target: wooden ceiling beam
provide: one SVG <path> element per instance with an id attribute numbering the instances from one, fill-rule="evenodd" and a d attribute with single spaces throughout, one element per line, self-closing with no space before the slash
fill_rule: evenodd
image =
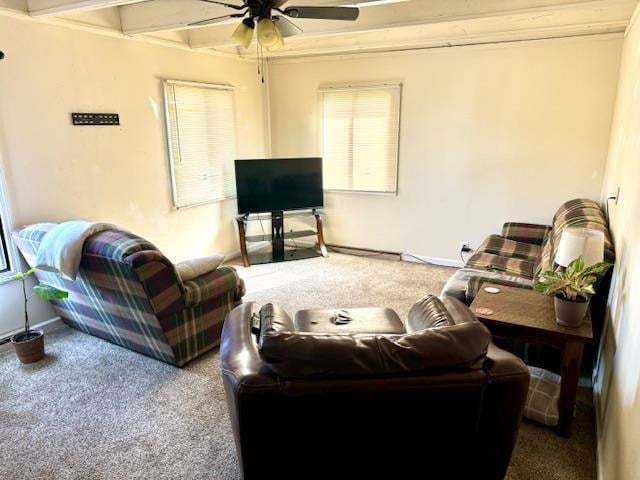
<path id="1" fill-rule="evenodd" d="M 33 17 L 37 17 L 66 14 L 71 14 L 75 12 L 98 9 L 107 8 L 129 4 L 142 1 L 143 0 L 27 0 L 28 13 Z"/>
<path id="2" fill-rule="evenodd" d="M 571 17 L 586 14 L 593 18 L 595 23 L 615 21 L 627 22 L 637 3 L 635 0 L 588 0 L 584 1 L 544 0 L 533 2 L 529 0 L 484 0 L 480 2 L 471 2 L 463 0 L 432 0 L 428 2 L 413 0 L 409 2 L 390 4 L 361 9 L 360 18 L 355 22 L 346 22 L 319 20 L 292 20 L 305 31 L 302 35 L 293 37 L 292 42 L 304 38 L 314 38 L 318 41 L 330 40 L 333 35 L 357 35 L 406 27 L 424 26 L 426 29 L 430 26 L 449 23 L 518 16 L 525 18 L 558 18 L 558 22 L 572 23 Z M 217 25 L 210 27 L 189 30 L 189 43 L 192 48 L 213 48 L 231 45 L 229 29 Z"/>

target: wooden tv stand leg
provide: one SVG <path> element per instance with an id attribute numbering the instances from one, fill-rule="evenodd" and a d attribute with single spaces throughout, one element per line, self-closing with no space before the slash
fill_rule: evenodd
<path id="1" fill-rule="evenodd" d="M 323 225 L 320 213 L 313 209 L 313 214 L 316 220 L 316 228 L 318 239 L 318 243 L 320 251 L 323 257 L 327 257 L 328 255 L 327 248 L 324 240 L 323 231 Z"/>
<path id="2" fill-rule="evenodd" d="M 241 216 L 236 218 L 238 226 L 241 255 L 244 267 L 250 267 L 250 263 L 247 251 L 246 242 L 246 220 Z"/>

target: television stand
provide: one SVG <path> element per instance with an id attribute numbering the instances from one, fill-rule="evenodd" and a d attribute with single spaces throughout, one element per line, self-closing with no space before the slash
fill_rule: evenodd
<path id="1" fill-rule="evenodd" d="M 304 259 L 322 256 L 327 257 L 327 250 L 324 240 L 322 219 L 317 209 L 312 210 L 289 212 L 279 211 L 263 214 L 246 214 L 237 216 L 236 221 L 238 225 L 240 248 L 243 264 L 246 268 L 251 265 Z M 315 218 L 316 230 L 309 230 L 285 231 L 285 219 L 295 217 L 305 217 L 311 216 Z M 246 235 L 248 221 L 271 220 L 271 234 L 264 233 L 260 235 Z M 248 243 L 265 242 L 271 242 L 271 251 L 259 252 L 249 252 Z M 315 247 L 299 247 L 294 240 L 312 236 L 318 237 Z M 294 246 L 286 245 L 286 240 L 293 240 Z"/>

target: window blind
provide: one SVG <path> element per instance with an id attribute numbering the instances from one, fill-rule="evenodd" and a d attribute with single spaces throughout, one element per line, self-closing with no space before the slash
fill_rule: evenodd
<path id="1" fill-rule="evenodd" d="M 324 185 L 326 190 L 351 191 L 379 193 L 397 193 L 398 147 L 400 120 L 401 85 L 385 85 L 384 86 L 352 87 L 324 89 L 319 90 L 321 112 Z"/>
<path id="2" fill-rule="evenodd" d="M 4 178 L 0 177 L 0 278 L 4 272 L 8 272 L 11 268 L 11 263 L 9 260 L 9 250 L 7 240 L 9 237 L 9 229 L 7 226 L 6 220 L 8 217 L 8 210 L 7 199 L 5 195 Z"/>
<path id="3" fill-rule="evenodd" d="M 6 233 L 4 229 L 1 216 L 2 217 L 3 210 L 0 207 L 0 274 L 9 270 L 9 252 L 7 249 L 7 242 Z"/>
<path id="4" fill-rule="evenodd" d="M 235 196 L 234 171 L 234 161 L 236 157 L 235 105 L 233 88 L 228 87 L 167 81 L 165 86 L 166 115 L 171 165 L 173 204 L 178 208 L 218 201 Z"/>

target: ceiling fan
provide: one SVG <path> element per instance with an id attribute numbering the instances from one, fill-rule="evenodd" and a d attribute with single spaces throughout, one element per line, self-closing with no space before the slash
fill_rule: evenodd
<path id="1" fill-rule="evenodd" d="M 230 18 L 244 18 L 231 36 L 235 42 L 247 49 L 251 43 L 254 32 L 257 26 L 257 40 L 260 45 L 270 51 L 276 50 L 284 46 L 283 38 L 302 33 L 301 29 L 285 17 L 296 18 L 334 20 L 355 21 L 359 15 L 359 9 L 355 7 L 305 6 L 293 6 L 282 8 L 288 0 L 242 0 L 244 5 L 236 5 L 214 0 L 199 0 L 208 3 L 221 5 L 239 12 L 207 19 L 190 24 L 190 26 L 201 26 L 213 24 Z"/>

